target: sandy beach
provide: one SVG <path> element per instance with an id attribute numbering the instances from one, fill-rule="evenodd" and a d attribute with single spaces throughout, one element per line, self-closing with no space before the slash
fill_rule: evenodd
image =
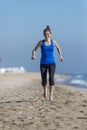
<path id="1" fill-rule="evenodd" d="M 54 101 L 45 100 L 43 97 L 43 93 L 41 85 L 40 74 L 38 73 L 30 73 L 16 74 L 8 73 L 6 74 L 0 75 L 0 130 L 87 130 L 87 90 L 81 90 L 81 89 L 70 86 L 63 85 L 59 84 L 55 84 L 54 99 Z"/>

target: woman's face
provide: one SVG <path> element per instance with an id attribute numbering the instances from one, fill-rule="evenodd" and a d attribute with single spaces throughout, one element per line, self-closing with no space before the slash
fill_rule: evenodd
<path id="1" fill-rule="evenodd" d="M 44 34 L 45 39 L 50 39 L 51 35 L 52 34 L 48 31 L 47 30 Z"/>

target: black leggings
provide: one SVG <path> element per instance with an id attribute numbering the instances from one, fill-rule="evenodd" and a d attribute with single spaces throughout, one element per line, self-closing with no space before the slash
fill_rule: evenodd
<path id="1" fill-rule="evenodd" d="M 50 86 L 54 85 L 54 77 L 56 66 L 56 64 L 41 64 L 40 67 L 41 75 L 42 81 L 42 85 L 43 87 L 46 86 L 47 82 L 47 69 L 49 73 L 49 84 Z"/>

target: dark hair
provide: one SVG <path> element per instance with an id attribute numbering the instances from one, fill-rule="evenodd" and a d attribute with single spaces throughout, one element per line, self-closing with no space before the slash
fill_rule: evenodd
<path id="1" fill-rule="evenodd" d="M 46 31 L 49 31 L 51 34 L 51 30 L 48 24 L 47 27 L 43 30 L 43 34 L 45 34 Z"/>

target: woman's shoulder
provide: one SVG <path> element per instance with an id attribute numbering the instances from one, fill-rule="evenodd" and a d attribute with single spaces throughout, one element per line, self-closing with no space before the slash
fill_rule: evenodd
<path id="1" fill-rule="evenodd" d="M 42 41 L 41 39 L 38 43 L 39 47 L 40 46 L 42 45 Z"/>
<path id="2" fill-rule="evenodd" d="M 52 43 L 55 45 L 57 45 L 57 42 L 54 40 L 52 40 Z"/>
<path id="3" fill-rule="evenodd" d="M 45 40 L 43 40 L 45 39 L 41 40 L 38 42 L 39 46 L 42 46 L 44 44 Z"/>

